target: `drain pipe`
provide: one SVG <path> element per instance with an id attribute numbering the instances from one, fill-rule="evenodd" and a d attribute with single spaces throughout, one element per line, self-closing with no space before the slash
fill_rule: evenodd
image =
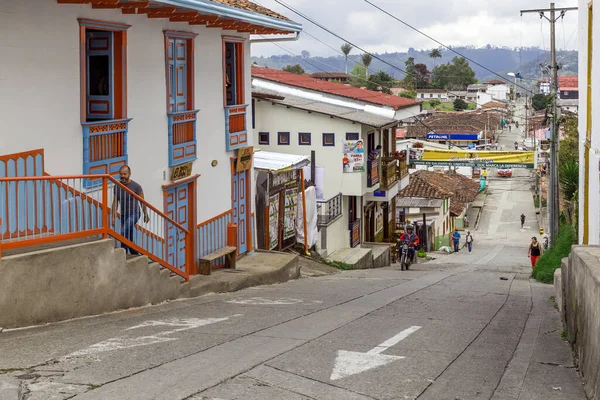
<path id="1" fill-rule="evenodd" d="M 285 42 L 296 41 L 298 40 L 300 36 L 300 32 L 296 32 L 294 36 L 278 37 L 269 38 L 263 37 L 259 39 L 250 39 L 250 44 L 256 43 L 277 42 Z"/>

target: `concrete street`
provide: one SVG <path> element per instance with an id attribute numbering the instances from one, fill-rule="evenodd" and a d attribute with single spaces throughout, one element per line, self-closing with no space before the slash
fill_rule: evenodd
<path id="1" fill-rule="evenodd" d="M 490 188 L 471 254 L 463 250 L 457 254 L 443 255 L 428 263 L 414 265 L 410 271 L 400 272 L 399 267 L 345 272 L 318 278 L 308 278 L 277 285 L 258 287 L 229 294 L 213 295 L 101 316 L 0 333 L 0 399 L 181 399 L 210 400 L 403 399 L 586 399 L 567 344 L 561 338 L 560 317 L 552 302 L 552 287 L 531 281 L 527 246 L 537 227 L 527 171 L 516 170 L 513 178 L 497 178 L 494 170 L 489 176 Z M 526 230 L 520 231 L 519 214 L 527 214 Z M 516 130 L 501 139 L 508 145 L 515 141 Z"/>

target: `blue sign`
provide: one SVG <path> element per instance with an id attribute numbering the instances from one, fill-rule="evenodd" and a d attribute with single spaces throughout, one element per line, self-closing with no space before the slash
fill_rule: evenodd
<path id="1" fill-rule="evenodd" d="M 448 137 L 450 137 L 450 140 L 457 141 L 478 141 L 479 139 L 478 134 L 469 134 L 463 133 L 465 134 L 459 133 L 453 134 L 433 133 L 429 133 L 425 136 L 427 140 L 448 140 Z"/>
<path id="2" fill-rule="evenodd" d="M 441 134 L 433 133 L 429 133 L 426 135 L 426 139 L 429 140 L 448 140 L 448 134 Z"/>
<path id="3" fill-rule="evenodd" d="M 381 191 L 377 190 L 378 191 L 374 191 L 373 193 L 375 197 L 384 197 L 386 196 L 386 192 L 385 191 Z"/>
<path id="4" fill-rule="evenodd" d="M 475 147 L 476 146 L 472 143 L 469 143 L 468 145 L 468 149 L 474 149 Z"/>

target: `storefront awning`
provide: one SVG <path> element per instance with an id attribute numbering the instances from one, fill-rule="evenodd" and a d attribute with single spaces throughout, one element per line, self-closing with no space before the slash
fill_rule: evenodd
<path id="1" fill-rule="evenodd" d="M 263 151 L 254 153 L 254 167 L 256 170 L 260 170 L 272 172 L 279 172 L 291 170 L 297 170 L 310 164 L 309 156 L 296 155 Z"/>

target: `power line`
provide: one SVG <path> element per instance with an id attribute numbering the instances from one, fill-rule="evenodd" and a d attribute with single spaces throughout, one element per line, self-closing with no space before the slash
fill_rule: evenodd
<path id="1" fill-rule="evenodd" d="M 417 32 L 435 42 L 441 46 L 449 50 L 484 69 L 493 74 L 506 81 L 510 83 L 508 79 L 496 72 L 468 57 L 455 50 L 429 35 L 423 32 L 411 25 L 392 14 L 386 10 L 368 0 L 362 0 L 364 1 L 380 11 L 401 23 Z M 517 85 L 519 87 L 529 92 L 533 93 L 530 89 Z M 275 0 L 275 1 L 279 2 L 279 0 Z"/>

